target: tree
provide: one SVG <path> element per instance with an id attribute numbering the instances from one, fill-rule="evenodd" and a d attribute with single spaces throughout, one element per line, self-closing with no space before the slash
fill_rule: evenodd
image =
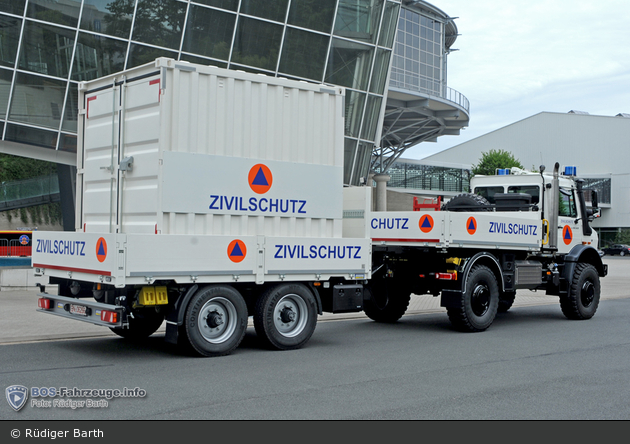
<path id="1" fill-rule="evenodd" d="M 508 169 L 514 167 L 523 169 L 523 166 L 519 160 L 514 157 L 512 153 L 504 150 L 494 150 L 492 149 L 488 152 L 482 152 L 482 156 L 478 164 L 472 166 L 472 173 L 476 175 L 495 175 L 497 169 Z"/>

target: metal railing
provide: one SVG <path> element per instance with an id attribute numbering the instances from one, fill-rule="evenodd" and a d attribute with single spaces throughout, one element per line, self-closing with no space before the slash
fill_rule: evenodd
<path id="1" fill-rule="evenodd" d="M 12 209 L 21 206 L 35 205 L 41 201 L 50 200 L 49 196 L 59 194 L 59 189 L 58 176 L 55 174 L 44 176 L 23 180 L 0 183 L 0 210 Z M 21 201 L 25 205 L 20 205 Z"/>

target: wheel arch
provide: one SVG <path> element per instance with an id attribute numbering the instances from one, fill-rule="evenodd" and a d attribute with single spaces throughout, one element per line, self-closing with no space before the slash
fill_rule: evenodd
<path id="1" fill-rule="evenodd" d="M 564 258 L 565 263 L 563 277 L 570 283 L 572 279 L 575 268 L 578 263 L 587 263 L 593 265 L 597 270 L 600 277 L 605 277 L 607 274 L 607 265 L 604 265 L 596 249 L 588 245 L 577 245 L 571 249 L 571 250 Z"/>
<path id="2" fill-rule="evenodd" d="M 468 275 L 475 265 L 483 265 L 489 268 L 496 277 L 500 292 L 505 290 L 504 281 L 502 270 L 499 260 L 493 255 L 487 252 L 479 252 L 466 261 L 462 275 L 461 284 L 461 291 L 466 292 L 466 283 Z"/>

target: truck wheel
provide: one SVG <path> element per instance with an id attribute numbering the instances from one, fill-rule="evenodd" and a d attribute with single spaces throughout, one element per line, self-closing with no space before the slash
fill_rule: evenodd
<path id="1" fill-rule="evenodd" d="M 151 309 L 139 311 L 133 313 L 134 317 L 129 319 L 129 328 L 110 328 L 111 331 L 120 336 L 126 339 L 133 340 L 141 340 L 147 338 L 157 331 L 164 321 L 164 315 L 161 313 Z"/>
<path id="2" fill-rule="evenodd" d="M 508 311 L 512 306 L 515 300 L 516 292 L 503 292 L 500 294 L 498 308 L 498 313 L 504 313 Z"/>
<path id="3" fill-rule="evenodd" d="M 408 307 L 410 300 L 410 291 L 404 290 L 397 286 L 383 284 L 381 285 L 377 284 L 370 287 L 364 287 L 364 312 L 368 317 L 374 321 L 384 323 L 393 323 L 399 320 L 405 313 Z"/>
<path id="4" fill-rule="evenodd" d="M 317 319 L 317 306 L 315 298 L 309 289 L 300 284 L 283 284 L 271 288 L 261 295 L 257 301 L 254 316 L 254 325 L 256 333 L 267 346 L 280 350 L 288 350 L 300 348 L 310 339 L 315 330 Z"/>
<path id="5" fill-rule="evenodd" d="M 220 356 L 229 354 L 238 347 L 244 337 L 247 326 L 248 314 L 246 303 L 240 293 L 232 287 L 218 285 L 201 288 L 192 297 L 186 309 L 184 320 L 184 332 L 190 346 L 194 351 L 203 356 Z"/>
<path id="6" fill-rule="evenodd" d="M 578 263 L 575 268 L 571 286 L 567 295 L 561 296 L 560 301 L 562 312 L 568 319 L 577 320 L 589 319 L 594 316 L 599 304 L 601 290 L 598 272 L 593 265 L 585 263 Z"/>
<path id="7" fill-rule="evenodd" d="M 498 309 L 499 299 L 499 291 L 497 281 L 495 276 L 489 268 L 480 264 L 472 268 L 468 275 L 466 283 L 466 291 L 462 293 L 461 307 L 447 309 L 448 316 L 453 326 L 460 331 L 475 332 L 484 331 L 491 325 L 495 318 Z"/>
<path id="8" fill-rule="evenodd" d="M 490 211 L 490 202 L 482 196 L 470 193 L 463 193 L 465 194 L 460 194 L 454 197 L 442 206 L 442 211 Z"/>

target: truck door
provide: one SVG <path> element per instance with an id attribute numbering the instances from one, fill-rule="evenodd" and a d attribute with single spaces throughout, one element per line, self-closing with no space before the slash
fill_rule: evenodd
<path id="1" fill-rule="evenodd" d="M 160 72 L 134 79 L 123 78 L 119 81 L 112 81 L 111 86 L 83 93 L 85 112 L 82 124 L 82 156 L 79 160 L 82 165 L 79 175 L 81 203 L 81 228 L 88 232 L 117 233 L 142 232 L 149 233 L 154 232 L 157 222 L 157 179 L 159 135 Z"/>
<path id="2" fill-rule="evenodd" d="M 559 191 L 558 210 L 558 253 L 567 253 L 576 245 L 581 243 L 582 233 L 580 229 L 576 200 L 575 190 L 571 188 L 560 187 Z"/>

